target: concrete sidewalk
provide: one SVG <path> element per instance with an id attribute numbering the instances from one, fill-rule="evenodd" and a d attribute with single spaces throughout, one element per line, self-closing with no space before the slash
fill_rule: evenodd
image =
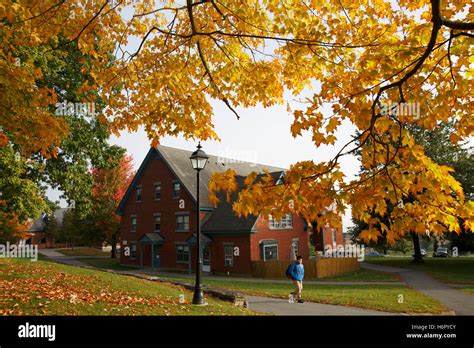
<path id="1" fill-rule="evenodd" d="M 418 291 L 439 301 L 448 308 L 452 310 L 458 315 L 474 315 L 474 296 L 464 293 L 436 280 L 424 272 L 403 268 L 397 268 L 373 264 L 361 263 L 362 268 L 373 270 L 394 273 L 398 273 L 408 286 Z"/>
<path id="2" fill-rule="evenodd" d="M 249 309 L 259 312 L 271 313 L 276 315 L 303 316 L 307 315 L 311 316 L 318 315 L 322 315 L 326 316 L 331 315 L 337 316 L 354 315 L 384 315 L 398 315 L 400 314 L 365 309 L 339 305 L 333 305 L 310 302 L 306 302 L 302 304 L 298 303 L 291 303 L 287 300 L 274 298 L 251 296 L 247 296 L 248 306 Z"/>
<path id="3" fill-rule="evenodd" d="M 74 266 L 87 267 L 92 267 L 90 266 L 77 260 L 77 259 L 82 257 L 76 256 L 67 256 L 58 252 L 53 249 L 38 249 L 38 252 L 42 255 L 56 262 Z M 89 258 L 95 258 L 93 257 L 86 257 Z"/>

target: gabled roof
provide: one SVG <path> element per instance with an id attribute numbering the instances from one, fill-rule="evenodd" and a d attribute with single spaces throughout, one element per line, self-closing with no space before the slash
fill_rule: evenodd
<path id="1" fill-rule="evenodd" d="M 188 192 L 194 201 L 196 201 L 196 191 L 197 183 L 196 172 L 192 167 L 189 159 L 193 151 L 188 151 L 159 145 L 155 148 L 151 147 L 147 154 L 116 211 L 119 214 L 121 214 L 129 197 L 138 183 L 139 179 L 146 168 L 149 161 L 158 157 L 163 159 L 166 164 Z M 208 154 L 209 158 L 207 165 L 200 173 L 200 181 L 199 183 L 201 208 L 213 208 L 208 199 L 208 183 L 211 176 L 214 172 L 223 172 L 229 169 L 235 170 L 238 175 L 246 176 L 252 172 L 262 173 L 264 170 L 280 173 L 286 169 L 276 167 L 248 162 L 238 161 Z"/>
<path id="2" fill-rule="evenodd" d="M 140 237 L 139 242 L 149 243 L 153 243 L 162 244 L 164 241 L 164 239 L 162 235 L 158 233 L 154 232 L 152 233 L 146 233 Z"/>
<path id="3" fill-rule="evenodd" d="M 214 234 L 234 232 L 235 233 L 250 233 L 258 217 L 259 216 L 249 215 L 246 217 L 237 217 L 232 208 L 232 204 L 237 198 L 238 192 L 233 192 L 230 197 L 230 202 L 227 201 L 226 195 L 223 191 L 216 194 L 220 201 L 215 209 L 202 225 L 201 229 L 203 233 Z M 245 178 L 244 176 L 237 176 L 236 178 L 239 189 L 243 187 Z M 282 171 L 278 171 L 271 173 L 275 182 L 277 182 L 283 173 Z M 256 181 L 260 179 L 261 175 L 256 177 Z"/>
<path id="4" fill-rule="evenodd" d="M 186 240 L 186 243 L 192 246 L 195 246 L 197 243 L 197 235 L 198 234 L 194 233 Z M 201 244 L 208 245 L 212 243 L 212 239 L 207 236 L 206 235 L 201 233 Z"/>
<path id="5" fill-rule="evenodd" d="M 209 158 L 207 165 L 200 173 L 200 180 L 199 184 L 200 190 L 200 202 L 202 207 L 212 207 L 208 200 L 208 183 L 211 176 L 214 172 L 223 172 L 229 169 L 234 169 L 239 176 L 246 176 L 253 172 L 261 173 L 265 170 L 270 172 L 283 171 L 286 169 L 271 166 L 247 162 L 238 161 L 231 159 L 224 158 L 208 154 Z M 193 199 L 196 200 L 196 188 L 197 184 L 196 175 L 196 171 L 192 169 L 191 163 L 189 159 L 193 151 L 189 151 L 163 146 L 158 146 L 157 149 L 184 186 L 188 189 Z"/>

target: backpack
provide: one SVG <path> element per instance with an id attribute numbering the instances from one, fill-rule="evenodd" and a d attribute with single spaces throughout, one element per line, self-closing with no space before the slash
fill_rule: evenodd
<path id="1" fill-rule="evenodd" d="M 292 277 L 291 272 L 292 268 L 294 265 L 293 263 L 289 265 L 286 270 L 285 273 L 287 277 L 287 278 L 291 279 Z"/>

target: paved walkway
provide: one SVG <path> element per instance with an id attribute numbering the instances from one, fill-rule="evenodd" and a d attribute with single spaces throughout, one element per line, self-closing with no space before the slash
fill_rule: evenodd
<path id="1" fill-rule="evenodd" d="M 361 263 L 362 268 L 373 270 L 394 273 L 398 273 L 408 286 L 420 292 L 437 300 L 450 309 L 454 311 L 456 315 L 474 315 L 474 296 L 464 293 L 436 280 L 424 272 L 403 268 L 399 268 L 373 264 Z"/>
<path id="2" fill-rule="evenodd" d="M 331 315 L 339 316 L 352 315 L 399 315 L 396 313 L 391 313 L 346 306 L 325 304 L 310 302 L 306 302 L 303 304 L 295 303 L 291 303 L 287 300 L 274 298 L 251 296 L 246 296 L 248 301 L 248 309 L 256 311 L 270 313 L 278 315 L 292 315 L 296 316 L 315 315 L 322 315 L 326 316 Z"/>
<path id="3" fill-rule="evenodd" d="M 91 267 L 90 266 L 76 259 L 85 258 L 95 258 L 93 257 L 89 257 L 71 256 L 67 256 L 58 252 L 53 249 L 38 249 L 38 252 L 54 261 L 65 264 L 74 266 L 89 267 Z"/>

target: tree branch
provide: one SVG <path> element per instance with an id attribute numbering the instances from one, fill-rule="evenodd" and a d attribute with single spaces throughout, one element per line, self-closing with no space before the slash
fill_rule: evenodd
<path id="1" fill-rule="evenodd" d="M 241 118 L 232 106 L 227 98 L 223 94 L 214 79 L 212 75 L 208 65 L 201 48 L 199 37 L 196 42 L 197 49 L 198 53 L 207 75 L 212 84 L 218 93 L 221 97 L 220 99 L 224 102 L 229 109 L 235 114 L 238 120 Z M 191 27 L 192 31 L 192 35 L 196 35 L 197 32 L 196 29 L 192 9 L 193 4 L 193 0 L 187 0 L 187 6 Z"/>

